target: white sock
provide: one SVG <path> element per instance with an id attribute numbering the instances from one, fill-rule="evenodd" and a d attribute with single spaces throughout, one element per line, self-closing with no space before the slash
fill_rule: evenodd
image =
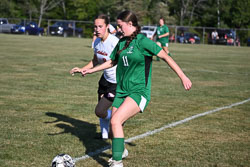
<path id="1" fill-rule="evenodd" d="M 108 109 L 107 112 L 108 113 L 106 118 L 103 119 L 103 118 L 98 119 L 100 120 L 100 124 L 102 136 L 103 139 L 108 139 L 109 127 L 111 117 L 112 113 L 112 111 Z"/>

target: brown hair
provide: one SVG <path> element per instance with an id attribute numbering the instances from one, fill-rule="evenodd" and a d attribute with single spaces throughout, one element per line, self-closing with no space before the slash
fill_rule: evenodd
<path id="1" fill-rule="evenodd" d="M 141 29 L 141 27 L 139 26 L 137 18 L 135 14 L 130 11 L 126 11 L 128 10 L 122 12 L 118 15 L 117 19 L 122 20 L 124 22 L 129 22 L 131 21 L 133 26 L 136 27 L 136 31 L 133 32 L 133 33 L 126 42 L 126 43 L 123 49 L 122 49 L 118 51 L 118 55 L 124 50 L 128 47 L 131 42 L 137 35 L 138 34 L 140 33 Z"/>
<path id="2" fill-rule="evenodd" d="M 95 19 L 95 20 L 98 19 L 103 19 L 106 25 L 110 24 L 109 23 L 109 20 L 107 15 L 103 14 L 98 15 Z"/>
<path id="3" fill-rule="evenodd" d="M 161 16 L 159 20 L 163 20 L 163 21 L 165 25 L 165 21 L 164 17 Z"/>

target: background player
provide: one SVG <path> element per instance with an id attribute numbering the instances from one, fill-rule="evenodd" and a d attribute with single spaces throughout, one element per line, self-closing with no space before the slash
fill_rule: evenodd
<path id="1" fill-rule="evenodd" d="M 157 26 L 156 35 L 155 33 L 156 37 L 156 43 L 161 47 L 162 47 L 165 52 L 170 55 L 168 48 L 169 42 L 169 30 L 167 26 L 165 24 L 164 18 L 161 17 L 159 20 L 159 26 Z M 157 56 L 157 60 L 159 61 L 159 59 Z M 152 40 L 154 37 L 153 35 Z"/>

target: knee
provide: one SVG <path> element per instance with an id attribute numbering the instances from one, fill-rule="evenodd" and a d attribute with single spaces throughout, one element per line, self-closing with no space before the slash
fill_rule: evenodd
<path id="1" fill-rule="evenodd" d="M 96 116 L 100 118 L 106 118 L 107 114 L 105 113 L 108 111 L 104 111 L 99 108 L 96 107 L 95 112 Z"/>
<path id="2" fill-rule="evenodd" d="M 118 126 L 122 126 L 122 121 L 114 117 L 112 117 L 110 123 L 112 128 L 113 127 Z"/>

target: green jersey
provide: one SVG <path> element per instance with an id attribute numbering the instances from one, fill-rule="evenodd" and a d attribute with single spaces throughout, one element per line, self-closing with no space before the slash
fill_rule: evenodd
<path id="1" fill-rule="evenodd" d="M 169 41 L 169 36 L 163 37 L 164 38 L 160 38 L 158 37 L 164 34 L 169 33 L 169 31 L 168 27 L 164 24 L 163 26 L 158 26 L 157 28 L 157 32 L 156 30 L 157 34 L 157 39 L 156 37 L 157 42 L 166 43 L 170 42 Z"/>
<path id="2" fill-rule="evenodd" d="M 154 42 L 143 35 L 139 33 L 132 41 L 129 46 L 118 55 L 117 52 L 123 48 L 126 44 L 127 38 L 122 38 L 116 46 L 111 55 L 110 54 L 111 59 L 117 62 L 116 76 L 117 82 L 116 97 L 126 97 L 132 94 L 138 94 L 146 98 L 149 102 L 151 95 L 151 80 L 152 60 L 152 56 L 158 54 L 162 49 Z"/>

